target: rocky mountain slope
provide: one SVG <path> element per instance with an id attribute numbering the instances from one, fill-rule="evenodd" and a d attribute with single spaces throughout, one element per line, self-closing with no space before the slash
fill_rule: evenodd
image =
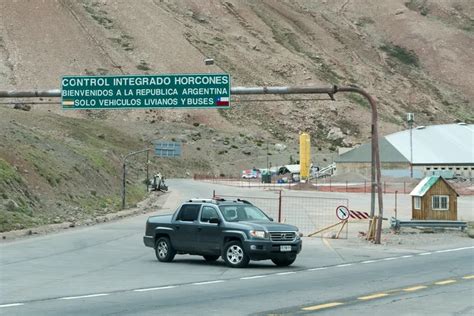
<path id="1" fill-rule="evenodd" d="M 414 111 L 417 124 L 422 125 L 460 121 L 474 122 L 473 90 L 474 78 L 474 2 L 466 0 L 317 0 L 254 1 L 236 0 L 160 0 L 127 1 L 123 0 L 49 0 L 43 1 L 0 1 L 0 90 L 43 89 L 59 88 L 60 77 L 67 74 L 136 74 L 225 72 L 231 74 L 233 86 L 292 85 L 358 85 L 376 97 L 379 106 L 380 132 L 384 134 L 403 129 L 406 113 Z M 154 140 L 178 140 L 184 142 L 185 156 L 176 160 L 152 159 L 153 168 L 164 170 L 171 176 L 185 176 L 193 173 L 236 174 L 243 168 L 288 163 L 290 156 L 297 157 L 297 134 L 306 130 L 312 137 L 314 160 L 319 164 L 329 164 L 338 147 L 346 147 L 366 141 L 370 135 L 370 110 L 366 102 L 358 96 L 337 94 L 334 102 L 311 96 L 233 97 L 231 110 L 61 111 L 58 100 L 36 99 L 31 111 L 20 112 L 11 107 L 20 100 L 0 100 L 0 220 L 9 228 L 19 215 L 30 225 L 65 218 L 63 209 L 69 209 L 72 217 L 86 209 L 110 211 L 118 207 L 110 199 L 117 198 L 120 189 L 121 159 L 128 152 L 151 146 Z M 203 60 L 209 57 L 215 60 L 215 66 L 205 66 Z M 129 185 L 140 187 L 141 176 L 137 176 Z M 45 211 L 49 215 L 39 219 Z"/>

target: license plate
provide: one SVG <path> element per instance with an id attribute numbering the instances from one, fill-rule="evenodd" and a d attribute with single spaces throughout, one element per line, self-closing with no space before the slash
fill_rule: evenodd
<path id="1" fill-rule="evenodd" d="M 280 247 L 280 251 L 283 252 L 287 252 L 291 251 L 291 246 L 289 245 L 281 245 Z"/>

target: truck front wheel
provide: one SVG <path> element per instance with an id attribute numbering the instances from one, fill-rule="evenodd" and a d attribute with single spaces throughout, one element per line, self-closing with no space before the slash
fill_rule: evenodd
<path id="1" fill-rule="evenodd" d="M 242 268 L 247 266 L 250 260 L 249 256 L 246 254 L 241 242 L 237 241 L 230 241 L 225 245 L 224 249 L 223 258 L 225 262 L 229 267 L 238 268 Z"/>
<path id="2" fill-rule="evenodd" d="M 286 266 L 288 266 L 292 264 L 296 259 L 296 254 L 295 256 L 291 256 L 284 258 L 275 258 L 270 260 L 276 265 L 281 267 Z"/>
<path id="3" fill-rule="evenodd" d="M 161 262 L 171 262 L 174 258 L 176 254 L 176 251 L 172 246 L 168 237 L 161 237 L 156 241 L 155 246 L 155 252 L 157 259 Z"/>

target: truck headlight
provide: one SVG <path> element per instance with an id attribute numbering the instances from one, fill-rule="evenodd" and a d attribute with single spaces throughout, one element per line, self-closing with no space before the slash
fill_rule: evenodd
<path id="1" fill-rule="evenodd" d="M 250 230 L 252 231 L 249 231 L 249 235 L 254 238 L 266 239 L 266 235 L 265 231 L 254 230 Z"/>

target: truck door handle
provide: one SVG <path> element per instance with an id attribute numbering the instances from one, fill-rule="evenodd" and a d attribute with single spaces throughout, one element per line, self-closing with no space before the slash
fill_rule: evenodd
<path id="1" fill-rule="evenodd" d="M 197 228 L 198 231 L 202 231 L 202 228 L 200 227 Z"/>
<path id="2" fill-rule="evenodd" d="M 180 226 L 175 226 L 175 228 L 179 230 L 180 228 Z"/>

